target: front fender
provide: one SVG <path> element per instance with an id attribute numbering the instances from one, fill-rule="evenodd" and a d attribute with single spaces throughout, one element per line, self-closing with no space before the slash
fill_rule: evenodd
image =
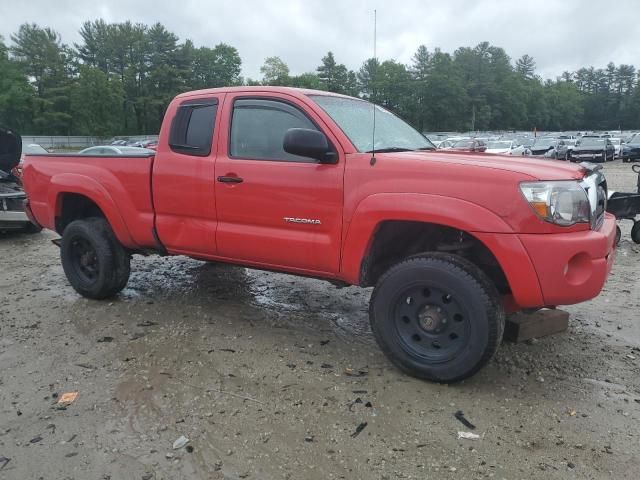
<path id="1" fill-rule="evenodd" d="M 137 246 L 130 234 L 126 224 L 119 211 L 115 202 L 108 191 L 99 183 L 89 176 L 73 173 L 64 173 L 55 175 L 51 178 L 47 197 L 48 205 L 55 205 L 54 209 L 50 213 L 50 224 L 55 226 L 55 217 L 60 215 L 62 207 L 62 201 L 63 195 L 69 193 L 83 195 L 95 203 L 104 214 L 118 240 L 124 245 L 129 247 L 133 247 Z"/>
<path id="2" fill-rule="evenodd" d="M 351 284 L 360 284 L 361 263 L 367 252 L 378 227 L 382 222 L 392 220 L 426 222 L 450 227 L 469 232 L 513 233 L 512 229 L 501 217 L 479 205 L 460 199 L 436 195 L 424 194 L 384 193 L 368 196 L 360 202 L 351 218 L 344 240 L 341 267 L 342 277 Z"/>

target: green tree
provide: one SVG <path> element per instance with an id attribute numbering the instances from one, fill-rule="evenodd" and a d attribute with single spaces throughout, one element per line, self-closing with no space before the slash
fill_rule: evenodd
<path id="1" fill-rule="evenodd" d="M 266 58 L 264 63 L 260 70 L 260 71 L 263 76 L 263 84 L 268 85 L 274 85 L 287 86 L 290 81 L 289 72 L 290 74 L 289 68 L 283 60 L 276 56 Z"/>
<path id="2" fill-rule="evenodd" d="M 75 134 L 105 137 L 121 133 L 122 123 L 121 123 L 124 92 L 121 82 L 116 76 L 110 76 L 97 67 L 86 65 L 80 65 L 78 78 L 71 91 L 71 112 L 73 120 Z"/>
<path id="3" fill-rule="evenodd" d="M 35 24 L 22 24 L 16 34 L 12 36 L 13 45 L 10 50 L 18 65 L 34 87 L 36 94 L 32 104 L 34 109 L 33 120 L 34 133 L 68 135 L 71 131 L 71 121 L 69 95 L 72 81 L 73 57 L 73 52 L 61 42 L 59 34 L 48 28 L 42 28 Z"/>
<path id="4" fill-rule="evenodd" d="M 19 131 L 25 131 L 31 127 L 32 117 L 32 103 L 34 92 L 31 86 L 15 61 L 11 60 L 8 55 L 8 49 L 5 44 L 3 39 L 0 35 L 0 125 L 15 129 Z"/>
<path id="5" fill-rule="evenodd" d="M 323 88 L 325 90 L 337 93 L 346 93 L 349 88 L 349 72 L 345 65 L 336 63 L 333 53 L 329 51 L 326 56 L 322 58 L 322 64 L 317 69 L 318 77 Z"/>

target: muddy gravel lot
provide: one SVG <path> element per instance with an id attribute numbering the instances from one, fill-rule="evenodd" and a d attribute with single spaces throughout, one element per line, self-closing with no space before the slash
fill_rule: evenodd
<path id="1" fill-rule="evenodd" d="M 471 380 L 449 387 L 409 378 L 391 366 L 375 345 L 368 326 L 367 305 L 371 290 L 337 288 L 329 283 L 182 258 L 134 257 L 129 287 L 112 301 L 87 301 L 74 292 L 63 275 L 52 234 L 0 235 L 0 479 L 329 479 L 494 478 L 498 479 L 637 478 L 640 471 L 640 247 L 629 240 L 630 222 L 622 222 L 623 236 L 612 275 L 602 295 L 587 303 L 565 308 L 572 314 L 568 332 L 522 344 L 504 344 L 492 362 Z M 610 187 L 633 192 L 636 180 L 628 164 L 606 164 Z M 458 439 L 458 431 L 472 431 L 453 416 L 459 409 L 472 424 L 479 439 Z M 73 403 L 59 404 L 63 393 L 79 392 Z M 190 440 L 183 448 L 172 448 L 181 435 Z"/>

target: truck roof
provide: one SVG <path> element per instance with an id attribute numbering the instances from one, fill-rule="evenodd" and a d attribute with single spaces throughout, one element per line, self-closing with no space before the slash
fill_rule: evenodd
<path id="1" fill-rule="evenodd" d="M 199 96 L 208 94 L 231 93 L 279 93 L 288 94 L 294 96 L 321 95 L 348 98 L 355 98 L 344 95 L 327 91 L 300 88 L 276 86 L 238 86 L 236 87 L 226 87 L 206 89 L 191 91 L 180 94 L 175 98 L 186 98 L 194 96 Z"/>

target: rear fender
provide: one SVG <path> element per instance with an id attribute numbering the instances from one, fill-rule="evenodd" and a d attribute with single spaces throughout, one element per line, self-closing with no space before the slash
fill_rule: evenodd
<path id="1" fill-rule="evenodd" d="M 50 183 L 48 194 L 48 205 L 56 205 L 50 220 L 51 225 L 55 225 L 55 218 L 61 214 L 64 194 L 77 194 L 85 196 L 96 204 L 104 214 L 111 227 L 119 241 L 125 246 L 130 247 L 136 246 L 114 200 L 106 189 L 99 183 L 90 177 L 85 175 L 70 173 L 63 173 L 52 177 Z"/>

